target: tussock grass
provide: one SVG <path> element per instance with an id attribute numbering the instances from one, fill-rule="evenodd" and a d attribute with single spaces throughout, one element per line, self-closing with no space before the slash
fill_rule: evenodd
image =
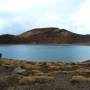
<path id="1" fill-rule="evenodd" d="M 29 85 L 35 83 L 45 83 L 50 81 L 54 81 L 56 79 L 54 77 L 48 76 L 27 76 L 23 77 L 23 78 L 19 80 L 19 84 L 22 85 Z"/>
<path id="2" fill-rule="evenodd" d="M 86 77 L 79 75 L 77 76 L 72 76 L 72 80 L 81 81 L 90 81 L 90 77 Z"/>

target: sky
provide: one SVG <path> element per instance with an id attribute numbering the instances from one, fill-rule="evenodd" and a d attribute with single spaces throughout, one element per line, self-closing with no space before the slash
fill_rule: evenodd
<path id="1" fill-rule="evenodd" d="M 19 34 L 26 31 L 30 30 L 34 28 L 54 27 L 63 28 L 76 33 L 83 34 L 90 34 L 90 4 L 90 0 L 0 0 L 0 34 Z"/>

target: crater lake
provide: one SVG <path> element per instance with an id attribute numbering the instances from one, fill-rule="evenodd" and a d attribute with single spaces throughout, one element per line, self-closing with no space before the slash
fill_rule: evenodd
<path id="1" fill-rule="evenodd" d="M 65 62 L 72 61 L 82 61 L 90 59 L 90 46 L 78 45 L 0 45 L 0 53 L 2 53 L 2 58 L 17 59 L 22 60 L 37 61 L 67 61 Z"/>

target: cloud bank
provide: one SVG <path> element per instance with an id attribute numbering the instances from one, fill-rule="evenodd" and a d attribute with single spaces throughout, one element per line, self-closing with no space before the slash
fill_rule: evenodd
<path id="1" fill-rule="evenodd" d="M 90 7 L 89 5 L 90 1 L 88 0 L 0 0 L 0 34 L 6 34 L 4 33 L 14 34 L 18 34 L 31 29 L 33 28 L 46 27 L 55 27 L 64 28 L 71 31 L 78 33 L 87 34 L 85 33 L 90 34 L 90 29 L 89 25 L 90 21 L 90 10 L 89 12 Z"/>

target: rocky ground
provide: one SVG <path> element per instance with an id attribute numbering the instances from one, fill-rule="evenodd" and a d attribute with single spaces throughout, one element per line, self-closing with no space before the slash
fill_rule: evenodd
<path id="1" fill-rule="evenodd" d="M 39 62 L 23 61 L 18 60 L 6 59 L 2 58 L 4 59 L 0 59 L 0 90 L 90 90 L 90 62 L 89 60 L 84 62 L 76 62 L 78 63 L 72 62 L 68 63 L 62 62 Z"/>

